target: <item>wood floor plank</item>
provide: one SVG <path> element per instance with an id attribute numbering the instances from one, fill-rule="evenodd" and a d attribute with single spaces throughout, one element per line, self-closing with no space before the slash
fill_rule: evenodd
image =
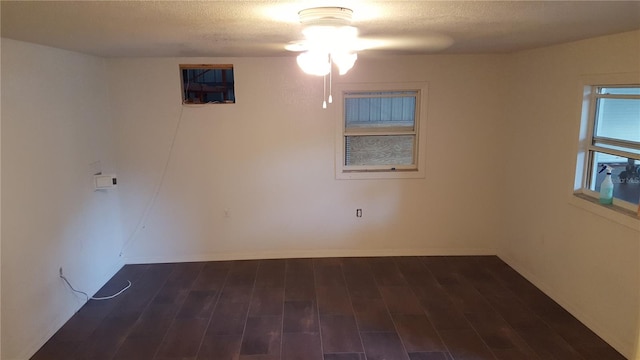
<path id="1" fill-rule="evenodd" d="M 320 287 L 316 287 L 316 291 L 319 313 L 325 315 L 353 315 L 354 313 L 346 286 L 324 286 Z"/>
<path id="2" fill-rule="evenodd" d="M 398 335 L 394 332 L 370 332 L 361 334 L 367 360 L 385 360 L 389 359 L 400 360 L 409 360 L 408 354 L 404 349 Z"/>
<path id="3" fill-rule="evenodd" d="M 283 333 L 282 352 L 282 360 L 323 360 L 321 342 L 319 333 Z"/>
<path id="4" fill-rule="evenodd" d="M 284 289 L 279 287 L 260 287 L 254 289 L 250 305 L 249 315 L 252 316 L 282 315 L 284 300 Z"/>
<path id="5" fill-rule="evenodd" d="M 197 354 L 208 324 L 208 319 L 198 318 L 177 318 L 168 330 L 166 335 L 163 340 L 158 351 L 157 358 L 195 358 Z"/>
<path id="6" fill-rule="evenodd" d="M 250 317 L 247 319 L 246 328 L 243 339 L 241 349 L 241 355 L 247 355 L 254 356 L 263 355 L 271 357 L 280 357 L 281 341 L 282 316 L 260 316 L 258 317 Z"/>
<path id="7" fill-rule="evenodd" d="M 158 336 L 138 337 L 133 337 L 129 336 L 119 348 L 113 359 L 116 360 L 130 360 L 153 359 L 162 341 L 162 338 Z"/>
<path id="8" fill-rule="evenodd" d="M 405 347 L 408 352 L 442 352 L 447 350 L 440 338 L 440 337 L 425 315 L 410 315 L 394 314 L 393 319 L 400 337 Z"/>
<path id="9" fill-rule="evenodd" d="M 197 357 L 197 360 L 236 360 L 239 358 L 242 338 L 242 335 L 207 335 L 203 340 L 200 350 Z"/>
<path id="10" fill-rule="evenodd" d="M 311 259 L 289 259 L 286 263 L 285 288 L 285 301 L 315 301 L 315 288 L 314 283 L 315 279 L 314 275 L 313 262 Z"/>
<path id="11" fill-rule="evenodd" d="M 336 353 L 332 354 L 324 354 L 324 360 L 366 360 L 365 354 L 363 353 Z"/>
<path id="12" fill-rule="evenodd" d="M 385 304 L 391 314 L 423 314 L 424 311 L 418 299 L 409 286 L 380 286 L 379 289 Z"/>
<path id="13" fill-rule="evenodd" d="M 391 332 L 395 331 L 393 322 L 384 302 L 380 299 L 375 299 L 353 298 L 352 302 L 355 313 L 358 326 L 360 332 L 369 332 L 373 331 L 378 332 Z"/>
<path id="14" fill-rule="evenodd" d="M 315 302 L 311 301 L 286 301 L 284 305 L 283 332 L 288 333 L 319 333 L 318 312 Z"/>
<path id="15" fill-rule="evenodd" d="M 323 348 L 324 353 L 359 352 L 363 352 L 362 344 L 354 316 L 336 315 L 320 315 L 320 320 Z"/>
<path id="16" fill-rule="evenodd" d="M 463 330 L 459 329 L 457 330 L 448 330 L 440 331 L 439 333 L 454 359 L 459 360 L 486 359 L 493 359 L 495 358 L 490 350 L 474 330 L 470 329 Z"/>
<path id="17" fill-rule="evenodd" d="M 219 301 L 212 315 L 207 332 L 213 335 L 219 336 L 230 335 L 242 335 L 244 331 L 249 305 L 248 303 L 230 302 Z"/>

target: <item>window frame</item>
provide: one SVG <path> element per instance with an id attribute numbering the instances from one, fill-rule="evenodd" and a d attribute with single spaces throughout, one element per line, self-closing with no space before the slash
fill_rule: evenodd
<path id="1" fill-rule="evenodd" d="M 595 152 L 640 160 L 640 154 L 613 149 L 597 145 L 597 143 L 612 146 L 621 146 L 640 151 L 640 143 L 638 143 L 600 136 L 596 136 L 595 132 L 597 119 L 597 100 L 601 98 L 621 98 L 640 99 L 640 95 L 611 95 L 598 93 L 598 88 L 627 87 L 640 87 L 640 79 L 637 73 L 613 74 L 609 76 L 600 76 L 589 79 L 583 79 L 582 85 L 581 120 L 579 138 L 579 145 L 573 191 L 573 195 L 585 195 L 595 200 L 599 199 L 599 193 L 590 189 L 591 177 L 593 173 Z M 639 205 L 614 197 L 613 206 L 629 213 L 637 213 Z"/>
<path id="2" fill-rule="evenodd" d="M 336 179 L 379 179 L 424 178 L 426 174 L 425 168 L 427 103 L 428 95 L 428 84 L 424 82 L 405 82 L 403 83 L 341 83 L 333 85 L 336 93 L 334 105 L 336 124 L 335 159 L 335 173 Z M 363 130 L 346 128 L 346 120 L 345 97 L 359 97 L 347 94 L 360 92 L 416 92 L 416 100 L 413 131 L 402 127 L 393 127 L 380 130 L 363 128 Z M 390 135 L 408 135 L 415 136 L 413 152 L 414 164 L 408 165 L 345 165 L 346 149 L 346 136 L 369 136 Z"/>

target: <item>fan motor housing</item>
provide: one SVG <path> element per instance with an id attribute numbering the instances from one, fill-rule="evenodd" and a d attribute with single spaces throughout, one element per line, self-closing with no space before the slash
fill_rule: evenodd
<path id="1" fill-rule="evenodd" d="M 353 12 L 351 9 L 340 7 L 317 7 L 301 10 L 298 14 L 302 25 L 309 26 L 319 25 L 322 26 L 342 26 L 351 24 Z"/>

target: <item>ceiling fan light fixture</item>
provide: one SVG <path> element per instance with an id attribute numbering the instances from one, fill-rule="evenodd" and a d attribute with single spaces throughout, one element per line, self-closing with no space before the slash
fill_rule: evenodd
<path id="1" fill-rule="evenodd" d="M 297 63 L 300 68 L 306 73 L 312 75 L 319 76 L 323 76 L 328 74 L 330 70 L 331 63 L 329 61 L 329 54 L 317 51 L 307 51 L 298 55 L 297 59 Z"/>
<path id="2" fill-rule="evenodd" d="M 354 52 L 350 53 L 345 52 L 341 53 L 333 54 L 332 52 L 331 58 L 338 68 L 339 72 L 339 75 L 343 75 L 347 73 L 354 65 L 357 59 L 357 53 Z"/>
<path id="3" fill-rule="evenodd" d="M 305 41 L 293 42 L 286 46 L 287 51 L 305 51 L 297 56 L 297 64 L 307 74 L 319 76 L 324 76 L 324 95 L 323 108 L 327 107 L 327 102 L 332 103 L 331 87 L 332 81 L 332 67 L 335 63 L 340 75 L 346 74 L 354 65 L 357 59 L 357 52 L 360 48 L 357 27 L 351 26 L 352 14 L 352 9 L 337 7 L 320 7 L 302 10 L 298 14 L 303 27 L 302 32 L 305 37 Z M 329 87 L 328 98 L 326 97 L 327 83 L 327 74 Z"/>

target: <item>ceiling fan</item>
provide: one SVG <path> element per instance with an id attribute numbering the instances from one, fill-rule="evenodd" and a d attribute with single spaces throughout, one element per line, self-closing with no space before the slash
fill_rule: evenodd
<path id="1" fill-rule="evenodd" d="M 302 10 L 298 12 L 299 20 L 303 28 L 302 33 L 306 39 L 289 42 L 284 48 L 290 51 L 300 52 L 297 58 L 298 65 L 306 73 L 319 76 L 330 75 L 332 64 L 336 64 L 340 75 L 347 73 L 354 65 L 360 51 L 372 49 L 382 50 L 387 49 L 408 49 L 425 46 L 434 50 L 444 49 L 452 44 L 452 38 L 440 35 L 425 35 L 420 38 L 360 38 L 358 29 L 352 25 L 353 10 L 343 7 L 315 7 Z"/>
<path id="2" fill-rule="evenodd" d="M 330 72 L 332 62 L 338 67 L 341 76 L 353 67 L 357 58 L 357 51 L 363 50 L 363 46 L 358 41 L 358 29 L 351 25 L 353 13 L 351 9 L 340 7 L 318 7 L 303 10 L 298 13 L 303 28 L 302 32 L 306 40 L 292 41 L 284 48 L 290 51 L 302 52 L 297 59 L 298 64 L 304 72 L 313 75 L 324 76 Z"/>
<path id="3" fill-rule="evenodd" d="M 411 47 L 411 43 L 421 43 L 408 39 L 364 39 L 359 37 L 358 29 L 352 25 L 353 12 L 350 8 L 338 7 L 315 7 L 302 10 L 297 14 L 303 27 L 302 32 L 306 39 L 290 42 L 285 46 L 287 50 L 300 53 L 297 57 L 297 64 L 305 73 L 324 77 L 324 93 L 323 108 L 327 108 L 327 102 L 332 103 L 331 87 L 332 81 L 332 67 L 336 66 L 340 75 L 346 74 L 354 65 L 358 57 L 358 51 L 377 48 Z M 448 36 L 443 43 L 439 44 L 434 43 L 435 47 L 446 48 L 453 42 Z M 327 74 L 328 76 L 329 91 L 327 96 Z"/>

